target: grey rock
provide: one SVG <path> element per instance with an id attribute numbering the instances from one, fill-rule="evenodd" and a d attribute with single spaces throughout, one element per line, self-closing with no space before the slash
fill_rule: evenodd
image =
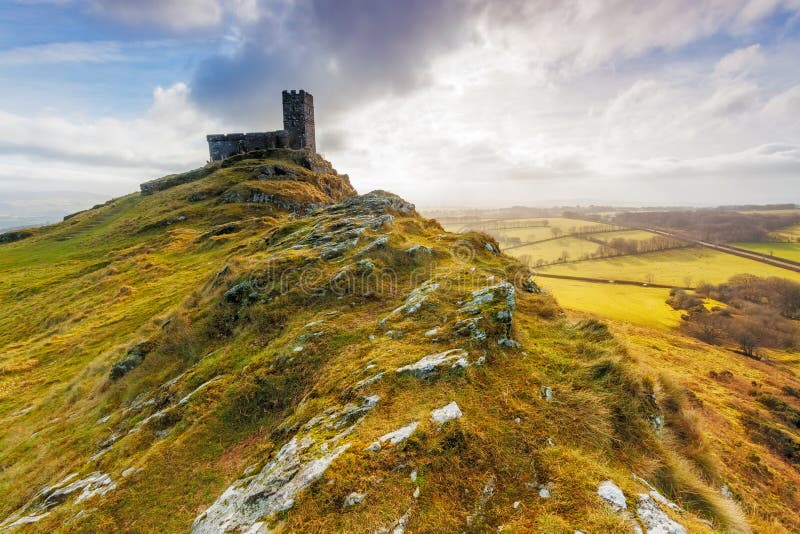
<path id="1" fill-rule="evenodd" d="M 627 503 L 623 492 L 612 480 L 605 480 L 599 484 L 597 494 L 604 500 L 616 511 L 620 511 L 627 510 Z"/>
<path id="2" fill-rule="evenodd" d="M 405 250 L 406 254 L 416 257 L 421 257 L 432 256 L 433 250 L 429 247 L 422 245 L 417 244 L 410 247 Z"/>
<path id="3" fill-rule="evenodd" d="M 365 494 L 356 492 L 351 492 L 346 498 L 343 504 L 344 507 L 351 507 L 362 502 L 365 497 Z"/>
<path id="4" fill-rule="evenodd" d="M 379 441 L 381 445 L 387 443 L 393 445 L 399 444 L 409 438 L 414 432 L 418 426 L 419 422 L 412 422 L 410 424 L 388 433 L 380 437 Z"/>
<path id="5" fill-rule="evenodd" d="M 364 379 L 358 382 L 353 386 L 352 390 L 355 391 L 369 386 L 383 379 L 384 376 L 382 372 L 372 376 Z"/>
<path id="6" fill-rule="evenodd" d="M 428 280 L 410 292 L 403 304 L 393 310 L 383 319 L 378 323 L 382 326 L 386 324 L 388 320 L 401 314 L 411 315 L 420 310 L 432 292 L 438 289 L 439 284 Z"/>
<path id="7" fill-rule="evenodd" d="M 647 534 L 687 534 L 686 529 L 681 525 L 670 518 L 660 509 L 650 495 L 646 494 L 639 494 L 637 508 L 636 512 L 645 527 Z"/>
<path id="8" fill-rule="evenodd" d="M 239 283 L 227 290 L 223 295 L 223 300 L 226 302 L 236 304 L 245 304 L 251 301 L 257 300 L 260 296 L 256 282 L 251 280 L 247 280 Z"/>
<path id="9" fill-rule="evenodd" d="M 508 348 L 512 349 L 516 349 L 521 348 L 521 344 L 513 339 L 503 337 L 505 338 L 498 339 L 498 345 Z"/>
<path id="10" fill-rule="evenodd" d="M 440 426 L 451 420 L 462 417 L 462 413 L 456 402 L 453 401 L 448 404 L 440 408 L 432 410 L 431 415 L 431 421 L 439 424 Z"/>
<path id="11" fill-rule="evenodd" d="M 727 484 L 723 484 L 720 491 L 722 496 L 728 499 L 733 499 L 734 495 Z"/>
<path id="12" fill-rule="evenodd" d="M 396 371 L 397 374 L 401 374 L 408 373 L 419 378 L 425 378 L 437 373 L 441 369 L 445 369 L 466 368 L 469 364 L 467 359 L 468 353 L 462 349 L 451 349 L 446 351 L 426 356 L 412 364 L 400 367 Z"/>
<path id="13" fill-rule="evenodd" d="M 155 346 L 154 342 L 146 341 L 137 344 L 128 349 L 125 357 L 113 365 L 109 373 L 109 377 L 113 380 L 118 380 L 141 364 L 148 353 L 152 351 Z"/>
<path id="14" fill-rule="evenodd" d="M 377 406 L 378 396 L 364 398 L 360 406 L 351 404 L 341 407 L 332 407 L 315 417 L 277 452 L 274 458 L 259 473 L 239 480 L 233 484 L 204 512 L 197 517 L 192 526 L 192 533 L 215 534 L 222 532 L 254 532 L 266 529 L 265 520 L 292 507 L 298 494 L 322 476 L 332 462 L 348 449 L 351 444 L 340 442 L 353 431 L 365 412 Z M 354 419 L 351 426 L 338 434 L 330 435 Z"/>

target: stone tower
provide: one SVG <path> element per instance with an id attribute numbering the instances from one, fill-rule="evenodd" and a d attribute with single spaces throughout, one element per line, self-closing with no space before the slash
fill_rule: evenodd
<path id="1" fill-rule="evenodd" d="M 313 96 L 303 90 L 298 91 L 294 90 L 290 91 L 284 90 L 282 94 L 283 100 L 283 107 L 284 129 L 288 134 L 289 148 L 296 149 L 306 148 L 316 151 L 315 140 L 314 111 Z"/>

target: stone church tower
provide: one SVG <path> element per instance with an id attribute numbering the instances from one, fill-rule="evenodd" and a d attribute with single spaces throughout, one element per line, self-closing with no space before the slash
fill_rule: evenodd
<path id="1" fill-rule="evenodd" d="M 231 156 L 258 150 L 279 148 L 306 149 L 316 152 L 313 96 L 303 90 L 282 91 L 284 129 L 268 132 L 218 134 L 206 135 L 211 161 L 223 160 Z"/>
<path id="2" fill-rule="evenodd" d="M 316 151 L 315 140 L 314 111 L 313 96 L 303 90 L 297 91 L 290 91 L 284 90 L 282 94 L 283 100 L 283 108 L 284 130 L 288 132 L 289 138 L 289 147 L 295 149 L 307 148 Z"/>

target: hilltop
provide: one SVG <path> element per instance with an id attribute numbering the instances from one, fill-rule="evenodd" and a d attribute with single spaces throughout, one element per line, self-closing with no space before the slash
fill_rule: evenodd
<path id="1" fill-rule="evenodd" d="M 759 362 L 734 361 L 719 350 L 719 365 L 691 359 L 701 348 L 682 339 L 644 340 L 634 349 L 598 320 L 569 320 L 552 297 L 541 291 L 522 262 L 502 254 L 496 240 L 480 232 L 454 234 L 418 214 L 410 202 L 382 190 L 358 196 L 347 178 L 311 151 L 269 148 L 142 184 L 142 191 L 73 215 L 60 224 L 16 233 L 0 242 L 0 515 L 0 530 L 55 532 L 565 532 L 789 532 L 800 528 L 796 515 L 800 444 L 781 426 L 759 418 L 765 403 L 734 396 L 769 373 Z M 800 381 L 788 372 L 763 395 L 780 386 L 798 393 Z M 687 365 L 706 375 L 696 382 L 685 375 Z M 731 370 L 709 377 L 705 366 Z M 758 432 L 740 432 L 743 424 L 756 425 Z M 788 421 L 797 414 L 784 402 Z"/>

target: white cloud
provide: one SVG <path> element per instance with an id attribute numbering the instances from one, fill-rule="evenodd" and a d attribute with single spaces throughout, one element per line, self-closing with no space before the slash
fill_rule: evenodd
<path id="1" fill-rule="evenodd" d="M 86 62 L 95 63 L 125 60 L 120 43 L 111 41 L 96 41 L 94 42 L 63 42 L 12 48 L 0 51 L 0 65 L 42 64 L 55 63 L 75 63 Z"/>
<path id="2" fill-rule="evenodd" d="M 643 4 L 634 0 L 598 1 L 494 1 L 471 12 L 469 38 L 455 37 L 426 47 L 424 61 L 416 54 L 396 56 L 369 49 L 375 41 L 360 37 L 349 39 L 338 55 L 315 55 L 311 36 L 307 43 L 323 75 L 312 74 L 319 86 L 304 86 L 316 96 L 319 149 L 363 192 L 378 188 L 392 190 L 421 205 L 493 205 L 592 202 L 699 203 L 799 201 L 796 184 L 800 171 L 800 75 L 794 68 L 796 43 L 779 39 L 756 44 L 754 25 L 785 9 L 800 9 L 800 1 L 718 0 L 679 0 Z M 24 175 L 40 186 L 57 181 L 95 184 L 97 190 L 127 192 L 147 178 L 200 165 L 207 158 L 206 133 L 277 127 L 260 117 L 280 115 L 278 92 L 264 92 L 257 76 L 263 73 L 269 84 L 295 83 L 297 56 L 289 16 L 295 3 L 287 0 L 267 4 L 253 0 L 205 1 L 209 10 L 199 13 L 177 0 L 133 2 L 94 1 L 95 11 L 130 24 L 154 25 L 177 31 L 225 26 L 224 54 L 231 58 L 264 47 L 272 47 L 268 63 L 242 63 L 222 72 L 225 62 L 207 61 L 205 81 L 221 90 L 198 107 L 185 84 L 155 89 L 152 106 L 140 117 L 127 120 L 112 117 L 76 122 L 45 114 L 25 116 L 9 112 L 0 113 L 0 182 Z M 203 110 L 224 108 L 228 90 L 252 87 L 253 100 L 229 98 L 248 112 L 247 123 L 225 128 Z M 400 91 L 390 84 L 366 93 L 360 85 L 410 67 L 417 82 Z M 744 47 L 714 53 L 702 44 L 719 35 Z M 335 13 L 344 29 L 353 22 L 344 14 Z M 397 32 L 402 45 L 416 36 Z M 395 41 L 388 38 L 383 50 L 394 51 Z"/>
<path id="3" fill-rule="evenodd" d="M 0 112 L 0 152 L 4 153 L 4 164 L 0 169 L 0 188 L 8 189 L 11 182 L 18 183 L 20 176 L 25 176 L 26 186 L 21 189 L 51 188 L 54 180 L 62 182 L 60 189 L 81 189 L 81 184 L 92 183 L 95 190 L 117 193 L 132 191 L 139 182 L 153 177 L 201 166 L 208 158 L 205 134 L 220 130 L 221 126 L 196 108 L 189 99 L 190 89 L 182 82 L 167 88 L 158 87 L 154 90 L 152 105 L 143 116 L 129 120 L 108 117 L 78 122 L 46 114 L 23 116 L 8 112 Z"/>
<path id="4" fill-rule="evenodd" d="M 96 0 L 90 0 L 90 11 L 95 14 L 135 26 L 154 26 L 181 33 L 197 30 L 220 27 L 229 19 L 247 24 L 255 23 L 262 19 L 266 10 L 266 2 L 259 0 Z"/>
<path id="5" fill-rule="evenodd" d="M 765 106 L 766 113 L 774 117 L 793 118 L 796 123 L 800 122 L 800 85 L 796 85 L 772 97 Z"/>
<path id="6" fill-rule="evenodd" d="M 222 1 L 216 0 L 91 0 L 91 9 L 95 14 L 111 18 L 127 24 L 136 25 L 147 25 L 163 27 L 182 32 L 217 26 L 222 20 L 223 12 Z M 236 2 L 247 5 L 253 2 Z"/>
<path id="7" fill-rule="evenodd" d="M 718 76 L 730 76 L 747 75 L 754 69 L 763 65 L 766 61 L 765 57 L 759 44 L 755 44 L 748 47 L 738 49 L 726 55 L 719 60 L 715 67 L 715 74 Z"/>

